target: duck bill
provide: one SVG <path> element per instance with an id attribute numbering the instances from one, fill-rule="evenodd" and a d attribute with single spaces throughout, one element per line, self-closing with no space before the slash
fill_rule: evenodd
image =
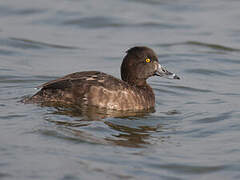
<path id="1" fill-rule="evenodd" d="M 158 67 L 157 70 L 154 75 L 167 78 L 170 79 L 181 79 L 174 73 L 170 72 L 165 68 L 159 64 L 158 63 Z"/>

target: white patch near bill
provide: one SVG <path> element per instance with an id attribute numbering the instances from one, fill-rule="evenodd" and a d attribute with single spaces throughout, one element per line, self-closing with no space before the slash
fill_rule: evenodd
<path id="1" fill-rule="evenodd" d="M 161 69 L 162 69 L 162 68 L 161 64 L 158 64 L 158 68 Z"/>

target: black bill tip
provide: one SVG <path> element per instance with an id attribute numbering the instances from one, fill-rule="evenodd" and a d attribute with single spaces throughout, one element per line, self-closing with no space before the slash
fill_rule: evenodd
<path id="1" fill-rule="evenodd" d="M 180 77 L 174 74 L 173 79 L 177 79 L 180 80 Z"/>

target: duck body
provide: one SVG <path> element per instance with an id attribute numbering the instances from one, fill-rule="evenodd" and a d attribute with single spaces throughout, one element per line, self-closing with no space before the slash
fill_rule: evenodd
<path id="1" fill-rule="evenodd" d="M 170 75 L 175 79 L 180 79 L 174 74 L 169 72 L 158 63 L 157 55 L 150 48 L 144 47 L 135 47 L 128 50 L 126 55 L 123 60 L 121 67 L 121 74 L 122 80 L 119 79 L 99 71 L 86 71 L 73 73 L 57 79 L 46 83 L 40 86 L 41 90 L 31 97 L 24 100 L 25 103 L 41 103 L 48 104 L 46 103 L 63 104 L 77 106 L 94 106 L 100 108 L 102 108 L 125 111 L 131 110 L 136 111 L 145 110 L 154 108 L 155 102 L 155 96 L 153 90 L 146 82 L 147 78 L 155 75 L 160 76 Z"/>
<path id="2" fill-rule="evenodd" d="M 70 74 L 61 78 L 54 80 L 40 86 L 42 89 L 29 99 L 28 102 L 42 103 L 43 102 L 67 104 L 71 105 L 84 106 L 95 106 L 101 108 L 113 109 L 118 110 L 140 110 L 153 108 L 155 103 L 155 97 L 152 88 L 148 85 L 139 87 L 131 85 L 119 79 L 105 73 L 96 71 L 84 71 Z"/>

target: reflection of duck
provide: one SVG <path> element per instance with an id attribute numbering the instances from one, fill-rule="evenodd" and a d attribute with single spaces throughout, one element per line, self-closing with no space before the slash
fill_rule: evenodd
<path id="1" fill-rule="evenodd" d="M 77 72 L 46 83 L 41 86 L 42 89 L 30 98 L 25 100 L 25 102 L 40 103 L 51 103 L 84 106 L 88 105 L 103 108 L 127 111 L 125 110 L 135 110 L 133 111 L 144 110 L 154 108 L 155 102 L 155 97 L 152 88 L 147 84 L 146 80 L 150 77 L 155 75 L 160 76 L 167 76 L 175 79 L 179 79 L 179 77 L 163 68 L 158 62 L 157 56 L 152 49 L 145 47 L 135 47 L 128 50 L 126 55 L 123 60 L 121 67 L 121 74 L 122 80 L 116 78 L 110 75 L 101 72 L 93 71 Z"/>
<path id="2" fill-rule="evenodd" d="M 153 144 L 154 142 L 151 137 L 153 133 L 157 133 L 168 128 L 164 126 L 157 121 L 145 121 L 149 114 L 145 112 L 132 112 L 126 113 L 118 111 L 110 111 L 106 109 L 101 109 L 92 107 L 82 111 L 82 110 L 67 108 L 57 108 L 53 113 L 52 111 L 53 117 L 49 113 L 46 121 L 54 124 L 59 128 L 54 128 L 55 133 L 46 133 L 49 135 L 56 135 L 60 137 L 76 141 L 93 143 L 110 145 L 114 145 L 128 147 L 135 147 L 133 148 L 143 147 L 146 145 Z M 162 143 L 169 140 L 170 136 L 159 135 L 158 138 Z M 65 115 L 69 117 L 75 117 L 69 121 L 69 118 L 61 118 L 55 115 Z M 121 117 L 121 121 L 116 120 L 118 119 L 113 118 L 103 119 L 109 117 Z M 42 132 L 45 133 L 45 128 Z"/>
<path id="3" fill-rule="evenodd" d="M 146 141 L 151 135 L 152 133 L 157 131 L 158 128 L 157 127 L 149 126 L 142 126 L 134 128 L 132 127 L 121 125 L 115 124 L 111 122 L 107 121 L 104 123 L 107 124 L 110 128 L 115 130 L 119 132 L 119 134 L 118 135 L 114 135 L 115 138 L 105 138 L 107 141 L 112 143 L 116 145 L 130 147 L 141 147 L 145 144 L 150 144 L 150 143 Z"/>
<path id="4" fill-rule="evenodd" d="M 124 125 L 120 125 L 116 123 L 109 121 L 102 120 L 98 121 L 93 121 L 85 119 L 85 120 L 64 121 L 54 120 L 48 117 L 47 121 L 56 124 L 58 128 L 53 130 L 58 132 L 50 134 L 53 135 L 58 134 L 58 137 L 84 142 L 95 143 L 100 144 L 113 145 L 138 148 L 139 147 L 143 147 L 144 145 L 151 144 L 148 140 L 153 132 L 158 131 L 161 126 L 146 126 L 130 127 L 129 124 Z M 96 122 L 101 124 L 101 128 L 96 127 Z M 160 138 L 162 142 L 162 140 L 170 137 L 161 136 Z M 131 121 L 130 119 L 125 121 Z M 135 124 L 136 126 L 136 122 L 132 122 Z M 43 129 L 43 134 L 45 131 Z M 94 129 L 97 128 L 97 130 Z M 108 132 L 108 134 L 105 133 Z"/>
<path id="5" fill-rule="evenodd" d="M 53 114 L 60 115 L 65 115 L 71 117 L 84 117 L 82 118 L 89 120 L 87 121 L 97 120 L 101 120 L 107 118 L 116 117 L 114 118 L 119 118 L 138 117 L 143 117 L 151 113 L 155 112 L 155 110 L 154 109 L 150 109 L 143 111 L 121 111 L 108 109 L 104 108 L 100 108 L 92 106 L 83 107 L 79 107 L 73 106 L 75 107 L 65 106 L 55 106 L 51 104 L 51 106 L 53 106 L 55 107 L 55 111 L 53 111 Z"/>

